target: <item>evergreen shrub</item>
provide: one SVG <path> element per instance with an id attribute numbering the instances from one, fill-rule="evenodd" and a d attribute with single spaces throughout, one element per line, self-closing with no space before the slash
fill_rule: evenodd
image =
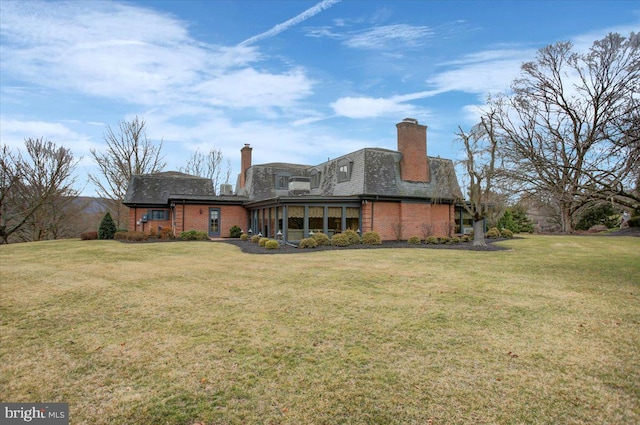
<path id="1" fill-rule="evenodd" d="M 504 228 L 506 229 L 502 229 L 500 233 L 502 237 L 507 238 L 513 238 L 513 233 L 511 230 Z"/>
<path id="2" fill-rule="evenodd" d="M 233 238 L 240 238 L 242 234 L 242 231 L 240 227 L 236 225 L 235 225 L 230 228 L 230 237 Z"/>
<path id="3" fill-rule="evenodd" d="M 259 241 L 262 237 L 259 235 L 253 235 L 251 238 L 251 242 L 255 243 L 259 243 Z"/>
<path id="4" fill-rule="evenodd" d="M 107 212 L 101 221 L 98 231 L 98 239 L 113 239 L 117 229 L 115 224 L 109 212 Z"/>
<path id="5" fill-rule="evenodd" d="M 421 240 L 419 236 L 413 236 L 408 239 L 408 243 L 412 245 L 419 245 L 421 244 Z"/>
<path id="6" fill-rule="evenodd" d="M 501 235 L 499 229 L 495 227 L 491 227 L 487 232 L 485 236 L 489 239 L 496 239 L 501 237 Z"/>
<path id="7" fill-rule="evenodd" d="M 258 244 L 260 247 L 264 247 L 266 243 L 269 239 L 270 238 L 260 237 L 259 241 L 258 239 Z"/>
<path id="8" fill-rule="evenodd" d="M 361 239 L 359 235 L 356 231 L 349 229 L 344 232 L 344 234 L 348 236 L 347 237 L 349 240 L 349 244 L 352 245 L 359 244 L 361 243 Z"/>
<path id="9" fill-rule="evenodd" d="M 438 238 L 434 236 L 430 236 L 425 239 L 425 243 L 430 244 L 438 244 L 439 242 Z"/>
<path id="10" fill-rule="evenodd" d="M 369 245 L 381 245 L 382 243 L 380 236 L 377 232 L 371 231 L 369 231 L 364 233 L 363 238 L 362 240 L 364 244 Z"/>
<path id="11" fill-rule="evenodd" d="M 271 249 L 269 250 L 275 249 L 279 249 L 279 244 L 277 240 L 272 239 L 268 239 L 265 243 L 264 245 L 266 249 Z"/>
<path id="12" fill-rule="evenodd" d="M 249 239 L 248 235 L 244 233 L 240 236 L 240 240 L 243 241 L 248 241 Z"/>
<path id="13" fill-rule="evenodd" d="M 333 239 L 332 237 L 331 242 L 333 246 L 344 247 L 348 246 L 351 244 L 348 236 L 344 233 L 336 233 L 338 234 L 334 234 Z"/>
<path id="14" fill-rule="evenodd" d="M 308 238 L 305 238 L 300 241 L 299 246 L 301 248 L 306 249 L 311 248 L 315 248 L 319 245 L 316 239 L 312 237 Z"/>
<path id="15" fill-rule="evenodd" d="M 318 247 L 319 246 L 326 246 L 331 245 L 331 242 L 329 236 L 324 233 L 320 232 L 319 232 L 312 234 L 312 238 L 316 241 Z"/>
<path id="16" fill-rule="evenodd" d="M 203 231 L 191 230 L 187 231 L 183 231 L 180 235 L 180 239 L 184 241 L 199 241 L 208 240 L 209 238 L 207 233 Z"/>

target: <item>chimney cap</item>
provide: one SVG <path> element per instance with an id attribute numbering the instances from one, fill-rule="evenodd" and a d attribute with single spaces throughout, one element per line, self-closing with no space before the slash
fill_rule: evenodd
<path id="1" fill-rule="evenodd" d="M 418 120 L 414 118 L 404 118 L 403 121 L 404 122 L 415 124 L 418 124 Z"/>

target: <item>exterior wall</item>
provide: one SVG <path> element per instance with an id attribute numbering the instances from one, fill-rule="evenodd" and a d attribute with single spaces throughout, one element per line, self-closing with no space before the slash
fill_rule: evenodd
<path id="1" fill-rule="evenodd" d="M 175 208 L 175 235 L 178 236 L 182 231 L 196 230 L 208 232 L 209 228 L 209 208 L 220 208 L 220 237 L 230 237 L 230 228 L 235 225 L 246 231 L 246 227 L 248 219 L 248 213 L 243 206 L 235 205 L 218 205 L 214 204 L 202 205 L 177 204 Z"/>
<path id="2" fill-rule="evenodd" d="M 454 206 L 447 204 L 433 204 L 381 202 L 369 202 L 364 204 L 362 212 L 363 220 L 363 231 L 372 230 L 378 232 L 382 240 L 405 240 L 412 236 L 419 236 L 424 239 L 426 231 L 432 237 L 450 236 L 455 218 Z"/>
<path id="3" fill-rule="evenodd" d="M 373 224 L 372 229 L 367 229 L 377 232 L 380 236 L 382 240 L 396 240 L 397 238 L 394 226 L 397 226 L 400 222 L 400 203 L 390 202 L 370 202 L 373 213 L 372 216 Z"/>
<path id="4" fill-rule="evenodd" d="M 434 233 L 433 236 L 452 236 L 455 224 L 455 217 L 454 206 L 447 204 L 431 204 L 432 210 L 431 215 Z"/>
<path id="5" fill-rule="evenodd" d="M 152 230 L 157 232 L 159 228 L 172 228 L 170 213 L 168 220 L 150 220 L 143 223 L 141 222 L 143 215 L 147 214 L 149 210 L 168 210 L 168 208 L 129 208 L 129 225 L 128 229 L 132 231 L 141 231 L 148 234 Z"/>
<path id="6" fill-rule="evenodd" d="M 159 227 L 164 228 L 171 228 L 175 222 L 174 235 L 179 236 L 181 232 L 191 230 L 196 230 L 208 232 L 209 226 L 209 208 L 220 208 L 220 233 L 221 237 L 230 237 L 230 229 L 233 225 L 237 225 L 242 229 L 246 231 L 248 219 L 248 213 L 245 208 L 239 205 L 188 205 L 177 204 L 171 212 L 168 220 L 150 220 L 145 223 L 136 224 L 142 219 L 142 216 L 148 212 L 149 208 L 129 208 L 129 229 L 148 233 L 152 230 L 157 231 Z M 171 215 L 175 213 L 175 220 Z"/>
<path id="7" fill-rule="evenodd" d="M 419 236 L 422 238 L 428 226 L 433 227 L 432 222 L 432 209 L 433 205 L 424 203 L 401 203 L 402 225 L 402 239 L 405 240 L 413 236 Z"/>

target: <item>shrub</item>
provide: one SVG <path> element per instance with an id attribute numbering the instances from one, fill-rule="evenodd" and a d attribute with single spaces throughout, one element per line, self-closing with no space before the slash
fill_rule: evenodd
<path id="1" fill-rule="evenodd" d="M 264 247 L 266 243 L 269 239 L 270 238 L 260 237 L 258 241 L 258 245 L 261 247 Z"/>
<path id="2" fill-rule="evenodd" d="M 627 221 L 629 227 L 640 227 L 640 215 L 633 217 Z"/>
<path id="3" fill-rule="evenodd" d="M 242 234 L 242 231 L 240 227 L 236 225 L 235 225 L 230 228 L 230 237 L 233 238 L 240 238 Z"/>
<path id="4" fill-rule="evenodd" d="M 373 231 L 369 231 L 364 233 L 363 238 L 363 243 L 367 245 L 381 245 L 382 243 L 381 239 L 378 233 Z"/>
<path id="5" fill-rule="evenodd" d="M 501 235 L 499 230 L 495 227 L 492 227 L 487 231 L 486 236 L 487 238 L 492 239 L 500 238 Z"/>
<path id="6" fill-rule="evenodd" d="M 253 235 L 251 238 L 251 242 L 255 243 L 259 243 L 259 241 L 262 237 L 259 235 Z"/>
<path id="7" fill-rule="evenodd" d="M 408 239 L 408 243 L 412 245 L 419 245 L 421 244 L 421 240 L 419 236 L 413 236 Z"/>
<path id="8" fill-rule="evenodd" d="M 114 240 L 126 240 L 128 233 L 128 231 L 124 230 L 118 230 L 114 235 Z"/>
<path id="9" fill-rule="evenodd" d="M 607 228 L 611 228 L 616 227 L 619 223 L 619 214 L 610 203 L 604 203 L 588 209 L 581 214 L 575 227 L 576 230 L 588 230 L 596 225 L 603 225 Z"/>
<path id="10" fill-rule="evenodd" d="M 511 238 L 513 237 L 513 233 L 511 230 L 507 229 L 502 229 L 501 233 L 500 231 L 502 237 L 507 238 Z"/>
<path id="11" fill-rule="evenodd" d="M 462 240 L 458 237 L 456 236 L 450 238 L 450 243 L 455 244 L 459 244 L 461 241 Z"/>
<path id="12" fill-rule="evenodd" d="M 439 243 L 444 244 L 450 244 L 451 242 L 451 238 L 447 236 L 444 236 L 439 238 Z"/>
<path id="13" fill-rule="evenodd" d="M 333 238 L 331 240 L 332 245 L 335 246 L 341 247 L 345 247 L 350 245 L 350 243 L 349 239 L 347 235 L 343 233 L 336 233 L 338 234 L 334 234 Z"/>
<path id="14" fill-rule="evenodd" d="M 319 245 L 316 239 L 312 237 L 308 238 L 305 238 L 300 241 L 299 246 L 301 248 L 315 248 Z"/>
<path id="15" fill-rule="evenodd" d="M 143 232 L 139 231 L 134 231 L 130 232 L 127 232 L 127 240 L 130 241 L 135 241 L 139 242 L 141 241 L 145 241 L 148 239 L 148 235 Z"/>
<path id="16" fill-rule="evenodd" d="M 359 244 L 361 243 L 361 239 L 359 235 L 356 231 L 350 229 L 343 232 L 347 237 L 349 239 L 349 243 L 350 245 Z"/>
<path id="17" fill-rule="evenodd" d="M 82 232 L 80 236 L 81 240 L 94 240 L 98 239 L 98 232 L 96 231 L 85 231 L 87 232 Z"/>
<path id="18" fill-rule="evenodd" d="M 264 245 L 266 249 L 279 249 L 279 244 L 277 240 L 272 239 L 268 239 L 265 243 Z"/>
<path id="19" fill-rule="evenodd" d="M 439 242 L 438 238 L 434 236 L 430 236 L 425 239 L 425 243 L 430 244 L 438 244 Z"/>
<path id="20" fill-rule="evenodd" d="M 249 238 L 247 234 L 243 233 L 240 237 L 240 240 L 245 241 L 249 240 Z"/>
<path id="21" fill-rule="evenodd" d="M 115 224 L 109 212 L 107 212 L 101 221 L 98 231 L 98 239 L 113 239 L 117 229 Z"/>
<path id="22" fill-rule="evenodd" d="M 187 231 L 183 231 L 180 236 L 180 239 L 184 241 L 194 241 L 194 240 L 198 241 L 207 240 L 209 239 L 207 233 L 203 231 L 191 230 Z"/>
<path id="23" fill-rule="evenodd" d="M 175 239 L 174 238 L 173 229 L 169 227 L 164 227 L 160 229 L 159 238 L 165 240 Z"/>
<path id="24" fill-rule="evenodd" d="M 463 235 L 461 238 L 461 242 L 470 242 L 468 241 L 472 240 L 469 235 Z"/>
<path id="25" fill-rule="evenodd" d="M 330 238 L 326 234 L 321 232 L 317 232 L 312 235 L 312 237 L 316 242 L 318 247 L 319 246 L 326 246 L 331 245 L 331 243 Z"/>

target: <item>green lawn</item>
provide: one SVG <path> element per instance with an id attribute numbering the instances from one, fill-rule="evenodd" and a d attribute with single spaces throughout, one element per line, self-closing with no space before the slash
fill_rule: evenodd
<path id="1" fill-rule="evenodd" d="M 193 242 L 127 244 L 111 241 L 56 241 L 0 246 L 0 402 L 69 402 L 71 423 L 80 424 L 413 424 L 640 424 L 640 238 L 599 236 L 530 236 L 500 243 L 511 250 L 491 252 L 427 249 L 342 250 L 284 255 L 248 255 L 225 243 Z"/>

